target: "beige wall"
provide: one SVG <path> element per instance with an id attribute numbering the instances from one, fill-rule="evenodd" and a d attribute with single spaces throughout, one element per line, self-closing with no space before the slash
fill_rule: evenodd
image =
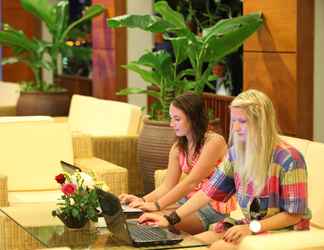
<path id="1" fill-rule="evenodd" d="M 316 0 L 315 3 L 315 47 L 314 52 L 315 50 L 314 61 L 314 140 L 324 142 L 324 100 L 323 96 L 324 92 L 324 69 L 323 71 L 324 63 L 324 46 L 323 48 L 324 40 L 324 0 Z"/>
<path id="2" fill-rule="evenodd" d="M 141 30 L 137 29 L 129 29 L 127 34 L 128 38 L 127 42 L 128 50 L 128 62 L 138 59 L 142 55 L 144 51 L 152 49 L 153 39 L 153 35 L 149 32 L 145 32 Z M 152 13 L 152 0 L 140 0 L 142 1 L 134 0 L 127 0 L 127 13 L 136 14 L 148 14 Z M 146 87 L 147 85 L 138 75 L 128 70 L 128 87 Z M 128 102 L 142 107 L 146 105 L 146 95 L 130 95 L 128 98 Z"/>

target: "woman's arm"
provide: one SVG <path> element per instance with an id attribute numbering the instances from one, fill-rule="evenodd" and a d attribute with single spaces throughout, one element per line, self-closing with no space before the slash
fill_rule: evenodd
<path id="1" fill-rule="evenodd" d="M 210 198 L 202 191 L 200 191 L 196 193 L 184 204 L 175 211 L 176 213 L 180 218 L 181 219 L 195 212 L 205 205 L 210 202 Z M 157 225 L 161 227 L 165 227 L 169 226 L 169 222 L 168 221 L 165 217 L 160 214 L 154 213 L 144 213 L 144 214 L 140 216 L 138 220 L 140 224 L 141 223 L 144 223 L 148 221 L 150 221 Z"/>
<path id="2" fill-rule="evenodd" d="M 219 135 L 214 135 L 210 138 L 208 138 L 203 147 L 199 158 L 196 165 L 185 179 L 177 184 L 171 191 L 167 193 L 162 197 L 157 200 L 161 208 L 162 209 L 168 206 L 173 204 L 193 190 L 202 180 L 206 178 L 214 171 L 216 162 L 223 158 L 225 154 L 227 149 L 225 141 L 223 137 Z"/>
<path id="3" fill-rule="evenodd" d="M 294 225 L 299 222 L 302 218 L 304 216 L 295 214 L 290 214 L 286 212 L 281 212 L 275 215 L 259 221 L 261 225 L 261 229 L 260 232 L 264 232 L 272 230 L 276 230 L 288 227 L 289 226 Z M 223 237 L 224 241 L 228 242 L 237 243 L 244 237 L 248 235 L 251 235 L 252 233 L 249 228 L 249 224 L 245 224 L 241 225 L 237 225 L 232 227 L 226 231 Z"/>
<path id="4" fill-rule="evenodd" d="M 286 212 L 281 212 L 277 214 L 268 218 L 261 220 L 260 219 L 261 227 L 261 231 L 266 231 L 279 229 L 284 228 L 289 226 L 294 225 L 300 221 L 302 219 L 303 215 L 295 214 L 290 214 Z"/>

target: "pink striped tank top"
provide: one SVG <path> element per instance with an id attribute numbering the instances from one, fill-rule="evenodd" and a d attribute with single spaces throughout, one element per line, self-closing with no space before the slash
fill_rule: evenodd
<path id="1" fill-rule="evenodd" d="M 216 211 L 224 214 L 228 214 L 232 211 L 236 209 L 236 200 L 234 196 L 233 196 L 225 203 L 223 202 L 213 201 L 210 203 L 211 205 L 215 210 Z M 199 154 L 194 157 L 191 162 L 191 166 L 190 164 L 188 164 L 186 155 L 187 154 L 180 150 L 179 155 L 179 164 L 181 169 L 183 173 L 188 174 L 189 174 L 193 167 L 195 167 L 199 157 Z M 189 198 L 193 196 L 197 191 L 199 191 L 212 175 L 214 173 L 212 172 L 208 177 L 203 180 L 196 186 L 194 190 L 189 193 L 186 197 Z M 219 167 L 218 166 L 221 161 L 222 160 L 218 160 L 215 165 L 215 167 Z"/>

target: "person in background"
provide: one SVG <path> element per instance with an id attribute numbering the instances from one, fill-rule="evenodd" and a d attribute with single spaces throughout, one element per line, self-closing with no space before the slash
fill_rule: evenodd
<path id="1" fill-rule="evenodd" d="M 166 176 L 163 182 L 158 188 L 141 198 L 128 194 L 123 194 L 119 197 L 122 203 L 128 204 L 133 207 L 138 207 L 145 211 L 159 211 L 167 208 L 172 210 L 184 204 L 198 191 L 203 187 L 225 155 L 227 150 L 226 142 L 222 136 L 211 131 L 208 131 L 208 119 L 206 114 L 201 96 L 191 93 L 186 93 L 175 98 L 175 100 L 171 103 L 169 111 L 171 120 L 170 125 L 175 131 L 177 140 L 172 147 L 169 154 L 169 162 Z M 184 218 L 177 228 L 192 234 L 202 232 L 207 230 L 209 225 L 221 220 L 233 210 L 235 209 L 236 202 L 234 198 L 225 203 L 216 201 L 207 203 L 195 212 Z M 187 177 L 180 181 L 180 178 L 184 172 Z"/>
<path id="2" fill-rule="evenodd" d="M 156 214 L 145 213 L 139 219 L 140 224 L 148 220 L 163 227 L 176 224 L 212 200 L 225 202 L 235 194 L 244 216 L 242 220 L 234 220 L 229 217 L 212 225 L 209 231 L 197 235 L 201 240 L 211 244 L 211 249 L 237 249 L 237 245 L 245 236 L 253 234 L 269 233 L 280 230 L 309 230 L 310 211 L 307 202 L 307 173 L 304 158 L 298 150 L 285 142 L 279 137 L 275 112 L 271 100 L 262 92 L 255 90 L 247 90 L 235 98 L 230 105 L 231 118 L 230 145 L 226 158 L 215 172 L 206 185 L 190 199 L 187 203 L 170 214 L 163 216 Z"/>

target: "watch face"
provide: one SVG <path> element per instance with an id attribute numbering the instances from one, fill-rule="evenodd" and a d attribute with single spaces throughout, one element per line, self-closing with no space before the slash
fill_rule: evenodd
<path id="1" fill-rule="evenodd" d="M 260 222 L 256 220 L 252 220 L 249 225 L 249 229 L 254 233 L 257 233 L 261 231 L 261 224 Z"/>

